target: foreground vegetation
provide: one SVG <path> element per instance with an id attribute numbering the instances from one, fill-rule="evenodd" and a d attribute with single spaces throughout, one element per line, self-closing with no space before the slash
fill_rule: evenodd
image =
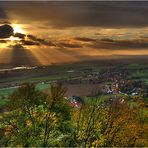
<path id="1" fill-rule="evenodd" d="M 148 146 L 147 139 L 146 135 L 147 135 L 146 105 L 140 97 L 136 96 L 133 100 L 134 103 L 131 105 L 127 96 L 124 100 L 120 98 L 115 98 L 111 101 L 100 101 L 101 98 L 92 98 L 94 103 L 86 103 L 82 104 L 80 108 L 74 108 L 70 106 L 68 100 L 64 99 L 64 95 L 66 91 L 66 88 L 64 88 L 59 84 L 55 84 L 51 85 L 50 89 L 50 93 L 48 95 L 36 89 L 35 85 L 27 83 L 18 88 L 14 93 L 7 98 L 8 102 L 3 108 L 0 115 L 0 146 L 22 146 L 27 147 L 36 146 L 47 147 L 51 146 L 64 147 L 75 147 L 80 146 L 84 147 L 91 146 L 107 147 L 120 146 L 124 147 L 143 146 Z"/>

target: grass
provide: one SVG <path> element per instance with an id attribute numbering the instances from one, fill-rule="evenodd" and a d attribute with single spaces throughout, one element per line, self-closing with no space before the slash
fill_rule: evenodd
<path id="1" fill-rule="evenodd" d="M 89 104 L 93 104 L 96 103 L 94 104 L 98 103 L 97 104 L 110 100 L 108 99 L 116 95 L 110 94 L 106 94 L 104 95 L 100 95 L 96 97 L 85 97 L 83 98 L 85 102 L 85 103 Z"/>
<path id="2" fill-rule="evenodd" d="M 5 97 L 6 97 L 12 94 L 17 88 L 11 88 L 13 87 L 9 88 L 6 88 L 0 89 L 0 106 L 2 106 L 6 104 L 7 102 L 7 100 L 2 98 Z M 36 86 L 37 89 L 40 90 L 44 90 L 49 88 L 50 86 L 50 84 L 38 83 Z"/>
<path id="3" fill-rule="evenodd" d="M 6 104 L 7 102 L 7 100 L 5 99 L 0 99 L 0 107 Z"/>
<path id="4" fill-rule="evenodd" d="M 7 96 L 13 93 L 17 88 L 15 87 L 9 87 L 11 88 L 6 88 L 0 89 L 0 96 L 2 97 L 3 96 Z M 49 88 L 50 84 L 38 83 L 36 86 L 37 89 L 39 90 L 43 90 Z"/>
<path id="5" fill-rule="evenodd" d="M 14 83 L 18 83 L 33 82 L 48 81 L 56 80 L 68 78 L 68 75 L 50 75 L 52 76 L 47 76 L 33 77 L 27 77 L 21 78 L 21 81 L 20 78 L 12 78 L 14 79 L 8 78 L 4 80 L 2 80 L 0 81 L 1 83 L 4 82 L 2 83 L 6 82 L 10 82 L 14 81 Z"/>
<path id="6" fill-rule="evenodd" d="M 0 96 L 2 97 L 3 96 L 7 96 L 14 92 L 17 88 L 11 88 L 13 87 L 9 88 L 6 88 L 0 89 Z"/>
<path id="7" fill-rule="evenodd" d="M 40 83 L 36 85 L 36 88 L 39 90 L 44 90 L 49 88 L 50 86 L 50 84 L 46 84 Z"/>
<path id="8" fill-rule="evenodd" d="M 128 77 L 129 79 L 136 80 L 141 81 L 139 80 L 146 82 L 144 83 L 148 84 L 148 70 L 147 69 L 143 71 L 138 70 L 131 73 Z"/>

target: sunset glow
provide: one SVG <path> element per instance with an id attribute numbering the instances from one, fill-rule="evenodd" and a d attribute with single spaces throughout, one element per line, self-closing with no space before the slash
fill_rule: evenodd
<path id="1" fill-rule="evenodd" d="M 146 20 L 142 21 L 143 15 L 147 16 L 144 3 L 139 9 L 136 4 L 132 4 L 124 3 L 121 7 L 120 3 L 113 4 L 113 3 L 108 4 L 108 3 L 97 2 L 93 3 L 83 3 L 78 2 L 70 3 L 58 3 L 46 2 L 46 6 L 42 3 L 33 3 L 35 7 L 32 7 L 29 2 L 23 3 L 15 3 L 3 4 L 4 10 L 8 10 L 3 12 L 3 16 L 7 16 L 4 20 L 0 22 L 2 27 L 6 28 L 7 31 L 4 33 L 1 39 L 1 49 L 5 50 L 5 55 L 0 50 L 0 63 L 3 63 L 3 57 L 7 55 L 12 50 L 14 54 L 14 59 L 22 59 L 27 63 L 34 63 L 44 65 L 50 65 L 53 63 L 60 63 L 82 61 L 105 58 L 114 58 L 115 55 L 119 59 L 121 55 L 125 57 L 129 56 L 139 56 L 148 55 L 148 26 Z M 123 18 L 118 16 L 124 12 Z M 136 19 L 132 16 L 139 16 Z M 4 22 L 11 22 L 8 25 Z M 91 5 L 93 9 L 88 9 Z M 74 9 L 77 6 L 78 11 Z M 138 8 L 140 11 L 134 11 Z M 123 11 L 126 7 L 127 11 Z"/>
<path id="2" fill-rule="evenodd" d="M 24 27 L 20 24 L 12 24 L 13 30 L 14 28 L 14 33 L 20 33 L 25 34 L 27 32 L 22 28 Z"/>
<path id="3" fill-rule="evenodd" d="M 19 41 L 20 39 L 16 37 L 11 36 L 9 39 L 11 41 Z"/>

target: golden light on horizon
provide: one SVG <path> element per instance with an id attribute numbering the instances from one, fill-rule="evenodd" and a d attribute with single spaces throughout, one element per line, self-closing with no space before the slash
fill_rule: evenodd
<path id="1" fill-rule="evenodd" d="M 27 32 L 23 29 L 23 25 L 21 24 L 12 24 L 13 30 L 14 28 L 14 33 L 20 33 L 25 34 Z"/>
<path id="2" fill-rule="evenodd" d="M 19 41 L 20 39 L 16 37 L 11 36 L 9 39 L 11 41 Z"/>

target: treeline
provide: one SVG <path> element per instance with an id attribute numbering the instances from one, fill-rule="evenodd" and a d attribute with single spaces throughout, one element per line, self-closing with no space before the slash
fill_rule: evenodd
<path id="1" fill-rule="evenodd" d="M 0 114 L 0 146 L 27 147 L 93 147 L 131 147 L 148 146 L 147 139 L 147 131 L 146 111 L 145 104 L 141 98 L 137 97 L 134 98 L 134 104 L 131 106 L 127 98 L 122 99 L 118 98 L 113 99 L 112 102 L 103 102 L 99 100 L 102 98 L 97 98 L 93 103 L 89 104 L 85 103 L 79 108 L 75 108 L 70 106 L 68 100 L 64 99 L 66 88 L 64 88 L 59 84 L 55 84 L 51 85 L 49 94 L 47 94 L 37 90 L 34 84 L 26 83 L 19 88 L 11 95 L 7 98 L 8 100 L 7 105 L 3 108 L 5 108 L 4 112 Z"/>

